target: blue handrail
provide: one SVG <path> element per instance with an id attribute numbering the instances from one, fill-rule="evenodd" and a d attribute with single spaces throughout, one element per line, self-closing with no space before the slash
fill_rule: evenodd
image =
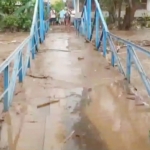
<path id="1" fill-rule="evenodd" d="M 4 111 L 8 111 L 12 101 L 15 89 L 18 80 L 19 78 L 19 82 L 23 82 L 25 76 L 27 72 L 27 69 L 30 68 L 31 58 L 34 59 L 36 54 L 37 48 L 38 50 L 39 43 L 41 43 L 44 41 L 45 35 L 49 28 L 49 18 L 46 19 L 48 20 L 44 20 L 44 1 L 42 0 L 36 0 L 33 17 L 32 24 L 30 31 L 30 35 L 14 50 L 11 54 L 0 66 L 0 73 L 3 74 L 4 82 L 4 89 L 0 96 L 0 100 L 3 100 L 4 106 Z M 49 1 L 47 4 L 47 8 L 46 8 L 49 14 L 50 8 L 49 9 L 50 4 Z M 14 64 L 13 69 L 14 70 L 10 71 L 11 66 L 9 65 L 12 63 Z"/>
<path id="2" fill-rule="evenodd" d="M 136 69 L 139 74 L 144 85 L 147 91 L 149 96 L 150 96 L 150 80 L 148 76 L 147 76 L 137 55 L 136 56 L 136 51 L 142 52 L 144 54 L 149 57 L 150 57 L 150 52 L 147 50 L 127 40 L 125 40 L 109 32 L 108 28 L 100 7 L 100 2 L 99 4 L 98 0 L 94 0 L 95 5 L 96 7 L 93 25 L 93 26 L 90 24 L 88 23 L 91 22 L 91 11 L 92 13 L 91 6 L 91 0 L 86 0 L 82 11 L 81 17 L 80 21 L 78 18 L 75 22 L 75 26 L 78 32 L 85 36 L 86 40 L 91 41 L 94 33 L 94 25 L 96 30 L 95 35 L 95 45 L 96 49 L 100 52 L 103 52 L 103 56 L 106 57 L 107 53 L 107 47 L 110 47 L 111 57 L 111 65 L 114 67 L 116 63 L 119 70 L 125 77 L 130 84 L 131 80 L 131 68 L 134 63 Z M 126 61 L 126 65 L 124 68 L 117 50 L 114 40 L 118 41 L 122 43 L 126 46 L 126 54 L 127 52 Z M 92 28 L 90 27 L 88 26 L 92 26 Z M 90 32 L 90 36 L 89 34 Z"/>

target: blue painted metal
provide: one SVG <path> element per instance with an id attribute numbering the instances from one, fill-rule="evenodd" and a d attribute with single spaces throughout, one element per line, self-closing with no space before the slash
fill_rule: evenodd
<path id="1" fill-rule="evenodd" d="M 144 85 L 145 85 L 147 91 L 150 96 L 150 83 L 149 79 L 144 70 L 139 60 L 133 47 L 130 47 L 130 50 L 131 56 L 135 65 L 136 65 L 136 68 L 139 73 L 139 75 L 140 75 Z"/>
<path id="2" fill-rule="evenodd" d="M 112 54 L 113 58 L 110 59 L 114 61 L 113 63 L 115 63 L 116 62 L 118 66 L 119 71 L 125 76 L 125 72 L 123 68 L 123 66 L 117 53 L 115 46 L 113 42 L 112 37 L 108 36 L 108 41 L 111 49 L 111 53 L 114 53 Z M 113 65 L 114 67 L 114 64 Z"/>
<path id="3" fill-rule="evenodd" d="M 126 71 L 126 77 L 129 83 L 130 83 L 131 72 L 131 68 L 132 62 L 131 64 L 132 55 L 130 51 L 131 47 L 129 46 L 127 46 L 127 55 L 126 68 L 127 68 Z"/>
<path id="4" fill-rule="evenodd" d="M 109 32 L 108 33 L 109 35 L 118 41 L 121 42 L 126 45 L 130 45 L 136 49 L 137 51 L 141 52 L 150 57 L 150 51 L 147 50 L 129 41 L 123 39 Z"/>
<path id="5" fill-rule="evenodd" d="M 39 5 L 39 19 L 38 17 L 40 24 L 40 42 L 42 43 L 44 40 L 44 19 L 43 18 L 44 14 L 43 7 L 44 9 L 43 2 L 44 1 L 40 0 L 39 3 L 38 7 Z"/>
<path id="6" fill-rule="evenodd" d="M 85 8 L 85 13 L 86 11 L 87 9 L 87 39 L 90 40 L 91 32 L 91 0 L 88 0 L 87 3 L 86 7 Z"/>
<path id="7" fill-rule="evenodd" d="M 45 35 L 49 28 L 49 19 L 48 17 L 45 21 L 44 18 L 44 4 L 43 0 L 36 0 L 33 17 L 32 24 L 30 32 L 30 34 L 15 50 L 0 66 L 0 73 L 3 73 L 4 77 L 4 91 L 0 96 L 0 100 L 3 100 L 4 106 L 4 111 L 8 111 L 12 101 L 16 85 L 16 84 L 19 78 L 19 82 L 23 82 L 25 76 L 27 72 L 27 69 L 30 68 L 31 64 L 31 56 L 33 60 L 34 59 L 38 50 L 39 44 L 39 42 L 43 42 L 44 40 Z M 10 72 L 9 68 L 11 68 L 10 65 L 12 63 L 14 64 L 12 72 Z M 46 8 L 48 11 L 49 13 L 50 9 L 50 4 L 48 3 Z M 41 41 L 38 40 L 40 39 Z"/>
<path id="8" fill-rule="evenodd" d="M 123 39 L 109 32 L 109 31 L 100 7 L 100 2 L 99 4 L 98 0 L 94 0 L 96 8 L 94 17 L 94 21 L 92 27 L 90 22 L 91 20 L 91 0 L 85 0 L 84 5 L 81 16 L 81 20 L 83 20 L 83 22 L 78 26 L 82 26 L 81 29 L 82 31 L 79 32 L 84 33 L 85 38 L 89 39 L 89 41 L 91 41 L 93 36 L 94 30 L 94 25 L 95 27 L 95 32 L 96 30 L 95 37 L 96 37 L 95 41 L 95 45 L 98 50 L 102 45 L 103 55 L 105 58 L 107 54 L 107 47 L 110 47 L 111 57 L 111 64 L 114 68 L 117 65 L 118 68 L 121 73 L 126 77 L 128 82 L 130 82 L 131 78 L 131 73 L 132 63 L 134 63 L 139 74 L 140 74 L 141 78 L 142 81 L 149 95 L 150 95 L 150 81 L 143 68 L 136 54 L 136 51 L 142 52 L 143 53 L 149 57 L 150 57 L 150 51 L 148 51 L 141 47 L 129 41 Z M 116 46 L 113 40 L 118 41 L 127 47 L 126 69 L 126 71 L 121 62 L 121 60 L 118 54 Z M 101 29 L 100 27 L 101 24 Z M 101 37 L 100 35 L 101 32 Z"/>
<path id="9" fill-rule="evenodd" d="M 98 48 L 99 43 L 100 39 L 99 41 L 100 38 L 99 35 L 100 37 L 99 31 L 100 33 L 99 29 L 100 23 L 99 19 L 100 21 L 98 10 L 96 8 L 96 17 L 95 15 L 96 19 L 96 38 L 95 42 L 97 43 L 95 43 L 97 50 Z"/>
<path id="10" fill-rule="evenodd" d="M 4 97 L 4 110 L 7 111 L 8 111 L 9 105 L 9 98 L 8 100 L 9 96 L 9 66 L 5 66 L 7 67 L 4 69 L 4 94 L 5 92 Z"/>
<path id="11" fill-rule="evenodd" d="M 107 47 L 107 31 L 106 33 L 104 26 L 103 29 L 103 56 L 106 57 Z"/>
<path id="12" fill-rule="evenodd" d="M 85 36 L 88 40 L 88 32 L 89 34 L 88 28 L 89 30 L 88 25 L 88 16 L 86 6 L 84 6 L 84 24 L 85 32 Z"/>
<path id="13" fill-rule="evenodd" d="M 19 82 L 23 82 L 23 61 L 22 52 L 21 52 L 19 66 Z"/>

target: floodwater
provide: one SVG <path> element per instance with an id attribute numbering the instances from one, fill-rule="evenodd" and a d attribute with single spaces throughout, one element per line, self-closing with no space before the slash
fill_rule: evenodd
<path id="1" fill-rule="evenodd" d="M 71 150 L 99 150 L 149 150 L 150 148 L 149 135 L 150 123 L 149 106 L 136 106 L 136 100 L 127 99 L 130 96 L 134 96 L 129 93 L 130 87 L 122 75 L 116 69 L 112 68 L 103 56 L 98 52 L 94 50 L 92 44 L 86 43 L 83 37 L 79 36 L 73 31 L 69 33 L 59 31 L 55 29 L 48 33 L 46 40 L 42 45 L 36 59 L 32 63 L 31 67 L 23 84 L 18 84 L 16 88 L 15 95 L 10 111 L 5 114 L 5 120 L 1 125 L 1 139 L 0 144 L 1 148 L 16 150 Z M 51 101 L 56 101 L 50 104 Z"/>
<path id="2" fill-rule="evenodd" d="M 20 32 L 19 34 L 18 32 L 14 33 L 8 33 L 10 32 L 6 33 L 8 32 L 4 33 L 0 33 L 0 55 L 1 53 L 0 59 L 0 63 L 1 63 L 14 51 L 17 47 L 29 34 L 29 33 L 22 32 L 22 33 Z"/>

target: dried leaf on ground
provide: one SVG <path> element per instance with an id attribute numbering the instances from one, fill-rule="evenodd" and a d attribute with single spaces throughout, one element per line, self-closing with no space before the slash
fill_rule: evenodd
<path id="1" fill-rule="evenodd" d="M 19 91 L 15 93 L 15 96 L 22 92 L 23 91 Z"/>
<path id="2" fill-rule="evenodd" d="M 41 79 L 45 79 L 49 78 L 54 79 L 52 77 L 43 75 L 39 76 L 30 74 L 28 74 L 29 77 Z"/>
<path id="3" fill-rule="evenodd" d="M 83 60 L 85 58 L 81 57 L 78 57 L 78 60 Z"/>

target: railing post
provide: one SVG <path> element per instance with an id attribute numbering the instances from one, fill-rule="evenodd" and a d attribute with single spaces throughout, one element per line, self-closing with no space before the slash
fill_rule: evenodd
<path id="1" fill-rule="evenodd" d="M 43 18 L 44 14 L 43 9 L 43 0 L 39 0 L 39 13 L 40 27 L 40 34 L 41 44 L 44 40 L 44 23 L 42 22 L 44 22 Z"/>
<path id="2" fill-rule="evenodd" d="M 103 27 L 103 56 L 106 57 L 107 49 L 107 33 Z"/>
<path id="3" fill-rule="evenodd" d="M 90 41 L 91 31 L 91 0 L 87 0 L 87 35 L 88 33 L 87 37 Z"/>
<path id="4" fill-rule="evenodd" d="M 126 77 L 128 82 L 130 83 L 131 69 L 131 65 L 132 65 L 131 61 L 131 57 L 130 46 L 127 46 L 127 54 L 126 67 Z"/>
<path id="5" fill-rule="evenodd" d="M 99 38 L 100 34 L 99 36 L 100 32 L 99 34 L 100 21 L 98 10 L 96 8 L 96 39 L 95 42 L 97 50 L 98 48 L 100 37 Z"/>
<path id="6" fill-rule="evenodd" d="M 84 16 L 84 36 L 87 37 L 87 27 L 85 13 Z"/>
<path id="7" fill-rule="evenodd" d="M 8 86 L 9 88 L 9 66 L 7 66 L 4 70 L 4 91 L 7 90 L 7 91 L 4 96 L 4 110 L 5 112 L 8 111 L 9 107 L 9 91 Z"/>
<path id="8" fill-rule="evenodd" d="M 20 55 L 19 68 L 19 82 L 23 82 L 23 64 L 22 53 L 22 51 Z"/>
<path id="9" fill-rule="evenodd" d="M 44 0 L 42 1 L 42 5 L 43 17 L 43 33 L 44 39 L 45 41 L 46 28 L 46 24 L 45 15 L 45 11 Z"/>
<path id="10" fill-rule="evenodd" d="M 81 24 L 80 22 L 81 30 L 81 34 L 84 35 L 83 24 L 83 18 L 81 18 Z"/>
<path id="11" fill-rule="evenodd" d="M 115 56 L 113 51 L 111 51 L 111 64 L 114 68 L 115 64 Z"/>
<path id="12" fill-rule="evenodd" d="M 49 18 L 50 10 L 50 4 L 49 0 L 48 0 L 47 7 L 48 15 L 48 19 L 47 26 L 48 24 L 47 31 L 49 30 L 50 22 Z"/>
<path id="13" fill-rule="evenodd" d="M 33 60 L 35 58 L 35 54 L 34 41 L 34 35 L 33 35 L 30 41 L 31 48 L 32 58 Z"/>
<path id="14" fill-rule="evenodd" d="M 38 29 L 38 25 L 37 22 L 35 26 L 36 38 L 36 44 L 38 50 L 39 47 L 39 38 Z"/>
<path id="15" fill-rule="evenodd" d="M 30 61 L 30 55 L 29 57 L 28 64 L 28 68 L 32 67 L 31 66 L 31 61 L 30 63 L 31 59 Z"/>

